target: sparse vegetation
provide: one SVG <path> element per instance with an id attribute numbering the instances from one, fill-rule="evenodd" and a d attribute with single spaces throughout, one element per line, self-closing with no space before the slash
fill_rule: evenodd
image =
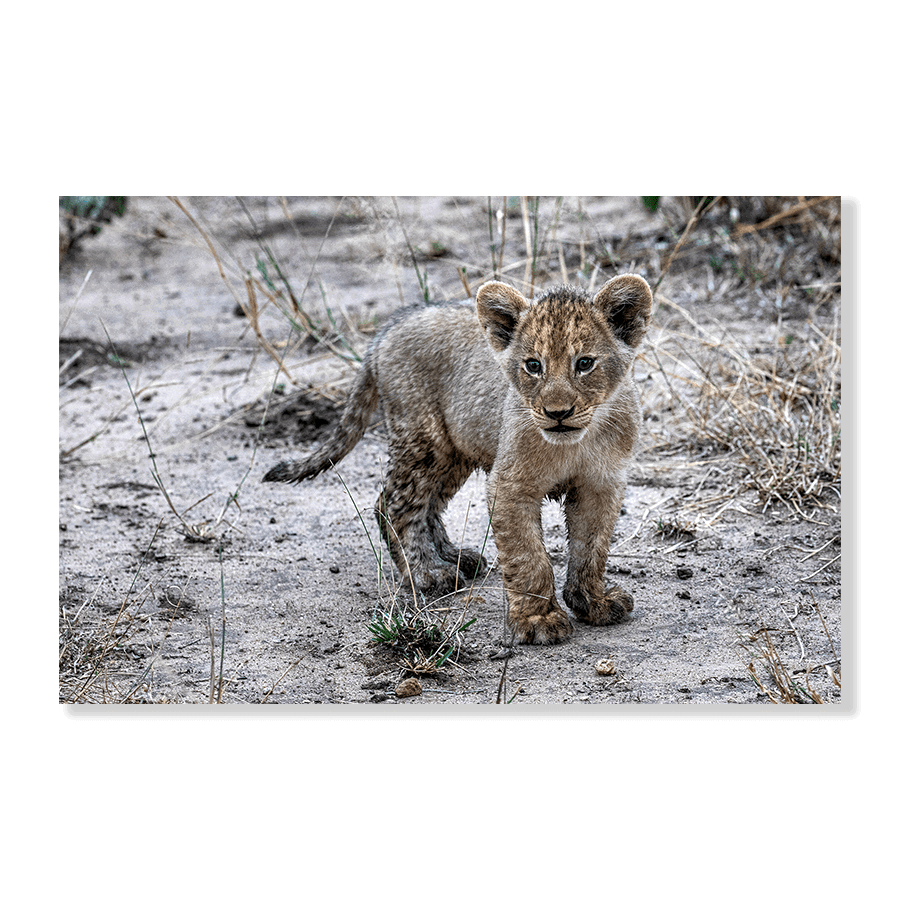
<path id="1" fill-rule="evenodd" d="M 741 646 L 751 658 L 746 664 L 753 681 L 759 690 L 772 704 L 823 704 L 827 701 L 810 685 L 810 676 L 815 669 L 824 669 L 831 683 L 840 690 L 841 682 L 839 675 L 841 659 L 835 648 L 829 631 L 817 602 L 804 598 L 803 603 L 797 602 L 797 611 L 792 619 L 781 605 L 781 610 L 787 622 L 787 629 L 760 626 L 756 631 L 743 636 Z M 814 664 L 808 660 L 803 664 L 806 654 L 804 643 L 794 623 L 799 615 L 801 606 L 814 607 L 832 654 L 830 659 Z M 794 666 L 785 663 L 777 645 L 777 635 L 786 631 L 792 633 L 800 653 L 800 663 Z"/>
<path id="2" fill-rule="evenodd" d="M 663 298 L 664 305 L 686 319 L 687 329 L 658 331 L 654 336 L 652 350 L 644 352 L 644 362 L 662 375 L 674 416 L 667 422 L 672 444 L 712 450 L 736 463 L 744 476 L 734 484 L 753 490 L 764 507 L 778 501 L 798 512 L 805 506 L 826 501 L 829 494 L 839 496 L 841 467 L 840 436 L 840 329 L 839 316 L 827 332 L 811 321 L 803 329 L 806 337 L 774 344 L 768 351 L 749 347 L 729 336 L 716 337 L 710 326 L 700 326 L 680 305 Z"/>
<path id="3" fill-rule="evenodd" d="M 659 518 L 656 522 L 656 528 L 657 534 L 667 539 L 684 540 L 693 540 L 696 535 L 695 529 L 687 523 L 680 522 L 678 519 L 668 520 Z"/>
<path id="4" fill-rule="evenodd" d="M 103 225 L 111 222 L 114 217 L 120 217 L 124 215 L 127 205 L 127 197 L 87 196 L 59 196 L 60 218 L 60 230 L 59 253 L 60 263 L 64 256 L 86 237 L 99 234 Z"/>
<path id="5" fill-rule="evenodd" d="M 449 622 L 449 612 L 438 615 L 425 606 L 404 609 L 397 604 L 393 611 L 377 610 L 367 626 L 375 642 L 393 650 L 405 672 L 419 676 L 436 674 L 445 663 L 453 664 L 458 660 L 462 647 L 462 635 L 476 620 L 475 616 L 463 621 L 461 616 L 456 622 Z"/>
<path id="6" fill-rule="evenodd" d="M 462 635 L 477 619 L 467 615 L 472 601 L 474 585 L 466 592 L 458 616 L 453 621 L 451 605 L 437 606 L 457 602 L 454 595 L 427 603 L 412 590 L 411 603 L 402 598 L 390 562 L 386 563 L 385 548 L 374 541 L 354 496 L 338 472 L 338 477 L 352 503 L 357 517 L 366 535 L 377 569 L 379 587 L 386 589 L 386 598 L 382 596 L 366 626 L 372 636 L 373 642 L 393 651 L 404 673 L 420 676 L 433 676 L 447 663 L 456 664 L 462 650 Z M 485 532 L 482 545 L 482 552 L 488 536 Z"/>
<path id="7" fill-rule="evenodd" d="M 216 539 L 218 527 L 225 521 L 228 529 L 234 527 L 237 520 L 228 521 L 224 517 L 232 505 L 240 512 L 238 497 L 242 486 L 251 468 L 256 449 L 255 443 L 248 468 L 235 489 L 229 493 L 216 519 L 193 523 L 185 517 L 188 512 L 212 496 L 212 492 L 193 503 L 183 513 L 178 509 L 170 496 L 156 462 L 156 455 L 153 451 L 146 425 L 135 393 L 129 380 L 125 365 L 115 349 L 105 325 L 102 325 L 111 349 L 108 355 L 111 362 L 117 364 L 121 370 L 147 447 L 151 476 L 169 508 L 180 524 L 182 532 L 187 540 L 202 543 L 209 543 Z"/>
<path id="8" fill-rule="evenodd" d="M 99 589 L 82 601 L 71 591 L 62 590 L 59 600 L 59 700 L 66 703 L 115 703 L 140 702 L 147 699 L 147 677 L 174 620 L 181 608 L 181 596 L 175 599 L 165 632 L 148 666 L 144 662 L 148 654 L 146 641 L 151 615 L 145 606 L 153 597 L 152 583 L 138 589 L 138 581 L 160 529 L 159 523 L 126 591 L 121 600 L 115 597 L 98 600 Z"/>
<path id="9" fill-rule="evenodd" d="M 83 454 L 96 453 L 136 412 L 153 484 L 192 550 L 211 566 L 223 536 L 246 542 L 240 499 L 266 433 L 269 407 L 306 393 L 337 402 L 373 331 L 393 307 L 384 301 L 386 281 L 395 302 L 446 302 L 473 296 L 482 282 L 499 277 L 529 294 L 554 281 L 572 281 L 596 290 L 612 275 L 635 269 L 657 287 L 653 324 L 637 365 L 646 422 L 640 477 L 653 498 L 627 510 L 610 559 L 624 578 L 655 577 L 682 553 L 704 553 L 728 528 L 787 522 L 818 529 L 809 549 L 785 536 L 769 545 L 746 538 L 749 578 L 763 578 L 762 553 L 789 554 L 805 566 L 798 582 L 839 588 L 841 481 L 841 222 L 839 198 L 633 198 L 635 217 L 627 226 L 610 227 L 596 198 L 488 197 L 443 213 L 457 228 L 436 229 L 428 210 L 397 198 L 319 198 L 313 217 L 298 200 L 224 199 L 214 217 L 205 202 L 172 198 L 171 215 L 208 253 L 258 349 L 238 378 L 260 386 L 241 474 L 214 515 L 198 520 L 193 511 L 217 493 L 204 487 L 182 502 L 160 460 L 170 449 L 154 432 L 146 409 L 155 384 L 141 384 L 142 363 L 108 339 L 71 344 L 60 358 L 61 462 L 74 468 Z M 154 579 L 139 587 L 138 574 L 155 563 L 155 536 L 148 557 L 135 552 L 125 570 L 134 581 L 124 592 L 103 582 L 80 594 L 76 575 L 60 591 L 60 701 L 119 702 L 164 698 L 146 690 L 170 629 L 189 609 L 183 590 L 169 603 Z M 401 673 L 465 677 L 466 642 L 488 625 L 471 614 L 472 591 L 433 604 L 402 595 L 380 540 L 369 535 L 370 509 L 360 515 L 376 561 L 379 597 L 366 599 L 364 619 L 347 621 Z M 741 631 L 752 702 L 832 702 L 841 695 L 839 628 L 808 634 L 765 617 L 754 632 Z M 227 677 L 237 665 L 230 637 L 225 659 L 225 555 L 219 558 L 223 612 L 197 613 L 204 673 L 185 697 L 230 700 Z M 99 378 L 113 364 L 127 384 L 87 430 L 64 432 L 63 406 L 90 376 Z M 307 677 L 308 658 L 292 650 L 249 698 L 270 702 L 295 696 L 292 680 Z M 520 691 L 515 656 L 491 659 L 491 682 L 484 698 L 535 696 Z M 711 601 L 697 564 L 692 579 L 674 583 L 688 611 Z M 345 285 L 380 283 L 379 303 L 370 307 L 356 295 L 345 311 Z M 305 384 L 305 366 L 314 358 L 329 359 L 336 376 Z M 304 548 L 287 525 L 283 568 L 288 572 Z M 791 663 L 785 642 L 802 635 L 807 653 Z M 95 287 L 79 272 L 67 295 L 87 293 Z M 74 213 L 71 221 L 94 229 L 108 219 Z M 235 405 L 227 414 L 242 422 L 250 407 Z M 295 610 L 286 621 L 307 622 L 308 610 Z M 332 247 L 353 238 L 354 255 Z M 298 491 L 297 519 L 310 513 Z M 204 462 L 211 487 L 213 475 L 216 459 Z M 204 437 L 225 426 L 204 422 Z M 239 614 L 228 601 L 229 630 Z M 73 304 L 60 309 L 64 326 Z"/>

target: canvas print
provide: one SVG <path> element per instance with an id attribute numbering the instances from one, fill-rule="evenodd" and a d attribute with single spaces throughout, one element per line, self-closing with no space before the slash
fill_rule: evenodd
<path id="1" fill-rule="evenodd" d="M 60 704 L 325 705 L 335 709 L 513 705 L 542 708 L 836 706 L 842 691 L 841 494 L 841 198 L 836 196 L 641 196 L 59 197 L 59 700 Z"/>

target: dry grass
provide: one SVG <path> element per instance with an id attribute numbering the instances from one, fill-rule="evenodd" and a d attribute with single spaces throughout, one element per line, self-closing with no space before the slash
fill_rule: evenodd
<path id="1" fill-rule="evenodd" d="M 640 359 L 650 377 L 643 401 L 663 425 L 649 427 L 657 450 L 716 461 L 733 473 L 723 503 L 749 490 L 765 509 L 777 502 L 799 515 L 841 499 L 841 428 L 840 204 L 838 198 L 664 198 L 650 227 L 610 235 L 601 223 L 592 222 L 577 198 L 486 198 L 481 219 L 470 213 L 464 224 L 469 236 L 466 258 L 434 259 L 423 250 L 421 223 L 406 222 L 396 199 L 338 201 L 314 253 L 305 248 L 288 202 L 282 197 L 283 231 L 292 232 L 306 262 L 301 272 L 288 272 L 246 204 L 238 198 L 240 215 L 256 249 L 255 260 L 240 257 L 179 199 L 172 198 L 194 226 L 214 258 L 221 277 L 244 312 L 262 348 L 276 361 L 282 374 L 295 383 L 283 360 L 295 344 L 277 338 L 287 320 L 295 336 L 307 337 L 353 365 L 364 342 L 345 315 L 341 329 L 326 302 L 327 322 L 314 321 L 304 310 L 304 299 L 311 285 L 327 296 L 315 269 L 338 214 L 352 208 L 397 258 L 413 266 L 425 301 L 471 296 L 482 282 L 499 276 L 530 294 L 551 281 L 575 281 L 593 289 L 618 271 L 639 270 L 657 287 L 658 310 Z M 754 328 L 752 341 L 740 332 L 740 321 L 753 314 L 771 323 L 766 329 Z M 454 273 L 457 291 L 427 272 L 426 262 Z M 768 343 L 759 344 L 759 332 L 768 333 Z"/>
<path id="2" fill-rule="evenodd" d="M 639 362 L 652 449 L 686 464 L 703 464 L 703 480 L 719 474 L 717 493 L 698 490 L 680 503 L 678 518 L 658 521 L 660 534 L 682 542 L 694 539 L 696 529 L 713 525 L 726 510 L 752 497 L 764 512 L 775 503 L 806 519 L 816 507 L 839 505 L 841 484 L 841 422 L 840 204 L 838 198 L 664 198 L 650 224 L 610 234 L 604 222 L 593 222 L 578 198 L 486 198 L 481 213 L 469 213 L 463 224 L 468 236 L 464 258 L 435 254 L 422 221 L 406 220 L 396 198 L 340 200 L 314 253 L 305 249 L 287 200 L 281 199 L 282 212 L 306 261 L 302 271 L 288 273 L 246 205 L 238 200 L 256 246 L 255 266 L 238 256 L 179 200 L 173 199 L 199 232 L 263 348 L 293 382 L 283 360 L 291 347 L 265 331 L 290 323 L 294 334 L 308 337 L 353 365 L 364 342 L 358 332 L 342 334 L 329 310 L 328 322 L 314 322 L 304 309 L 304 297 L 312 284 L 326 297 L 315 268 L 340 211 L 354 210 L 398 266 L 413 266 L 424 302 L 471 297 L 482 282 L 499 277 L 530 295 L 552 281 L 574 281 L 593 290 L 618 271 L 639 271 L 656 287 L 657 311 Z M 410 653 L 403 657 L 408 671 L 425 672 L 431 653 L 415 659 L 416 648 L 429 642 L 439 624 L 426 616 L 406 623 L 390 602 L 379 611 L 375 626 L 381 636 L 405 634 Z M 397 274 L 397 297 L 406 304 L 400 284 Z M 443 280 L 432 272 L 446 266 Z"/>
<path id="3" fill-rule="evenodd" d="M 482 282 L 499 277 L 531 295 L 552 281 L 572 281 L 594 290 L 615 273 L 637 270 L 656 286 L 657 311 L 639 361 L 650 440 L 656 453 L 720 476 L 716 495 L 697 491 L 681 503 L 677 518 L 658 519 L 660 533 L 677 541 L 690 540 L 697 528 L 708 526 L 740 497 L 754 497 L 763 512 L 778 503 L 804 519 L 818 506 L 839 507 L 841 484 L 841 421 L 840 204 L 833 198 L 693 198 L 663 199 L 658 215 L 614 233 L 589 217 L 578 198 L 486 198 L 481 212 L 467 212 L 463 225 L 466 237 L 455 254 L 424 253 L 422 223 L 405 219 L 399 203 L 346 201 L 369 212 L 369 227 L 394 255 L 395 266 L 413 267 L 427 300 L 454 300 L 473 295 Z M 172 198 L 207 248 L 226 287 L 245 316 L 261 349 L 276 363 L 276 377 L 298 385 L 286 356 L 308 340 L 354 367 L 366 339 L 346 314 L 339 325 L 316 267 L 341 206 L 337 203 L 325 232 L 311 252 L 305 248 L 287 200 L 280 201 L 288 234 L 292 231 L 305 262 L 290 269 L 248 205 L 238 200 L 250 237 L 250 257 L 240 257 L 188 202 Z M 71 702 L 127 702 L 139 695 L 148 668 L 136 652 L 147 592 L 131 592 L 105 620 L 60 603 L 60 699 Z M 458 660 L 464 631 L 471 623 L 466 599 L 460 612 L 418 602 L 400 612 L 395 584 L 373 617 L 373 636 L 394 647 L 404 670 L 426 675 Z M 819 702 L 808 681 L 783 665 L 768 630 L 763 627 L 749 644 L 754 655 L 748 667 L 760 689 L 775 702 Z M 236 490 L 215 522 L 189 525 L 157 484 L 189 536 L 208 541 L 228 510 L 239 513 Z M 210 621 L 210 699 L 221 698 L 223 652 Z M 310 289 L 320 293 L 327 314 L 315 321 L 306 311 Z M 381 569 L 381 549 L 372 544 L 384 582 L 394 579 L 390 564 Z M 745 332 L 744 323 L 755 316 L 759 321 Z"/>
<path id="4" fill-rule="evenodd" d="M 806 654 L 804 641 L 795 623 L 798 616 L 790 617 L 782 605 L 781 609 L 787 622 L 787 629 L 762 626 L 753 633 L 744 636 L 740 645 L 751 658 L 746 664 L 751 677 L 759 690 L 772 704 L 822 704 L 829 702 L 810 684 L 810 677 L 815 670 L 825 669 L 828 679 L 841 691 L 840 666 L 841 660 L 834 646 L 828 629 L 817 603 L 812 601 L 832 655 L 830 661 L 814 665 L 808 661 L 803 665 Z M 771 635 L 788 630 L 797 642 L 800 655 L 800 664 L 792 667 L 785 662 Z"/>
<path id="5" fill-rule="evenodd" d="M 134 648 L 134 640 L 148 618 L 141 613 L 145 598 L 126 598 L 112 617 L 102 618 L 82 619 L 82 607 L 73 612 L 65 596 L 61 596 L 59 611 L 59 701 L 68 703 L 89 702 L 129 702 L 139 685 L 129 688 L 124 685 L 126 681 L 137 675 L 135 670 L 129 676 L 129 666 L 133 669 L 142 668 L 143 654 Z"/>
<path id="6" fill-rule="evenodd" d="M 314 257 L 307 256 L 308 272 L 302 289 L 295 289 L 291 275 L 279 261 L 245 203 L 237 198 L 247 218 L 257 249 L 253 263 L 238 257 L 214 235 L 212 228 L 204 224 L 176 197 L 171 197 L 172 202 L 182 211 L 199 234 L 215 261 L 220 277 L 249 323 L 261 348 L 276 362 L 280 373 L 296 386 L 296 381 L 284 364 L 284 360 L 292 345 L 269 336 L 263 313 L 269 306 L 278 313 L 275 321 L 288 321 L 297 339 L 309 338 L 347 362 L 359 362 L 360 358 L 354 347 L 341 331 L 337 330 L 333 312 L 326 304 L 332 328 L 313 321 L 303 308 L 303 302 L 307 291 L 315 281 L 324 298 L 324 288 L 316 275 L 316 263 L 327 241 L 341 205 L 336 206 L 330 223 Z M 282 197 L 282 206 L 287 223 L 293 225 L 287 201 Z M 298 232 L 294 226 L 298 246 L 305 249 Z"/>
<path id="7" fill-rule="evenodd" d="M 805 504 L 840 498 L 841 456 L 840 437 L 841 367 L 839 308 L 835 309 L 833 325 L 825 332 L 812 320 L 774 339 L 771 348 L 752 347 L 734 338 L 713 336 L 728 329 L 699 325 L 685 309 L 663 296 L 659 302 L 684 318 L 688 329 L 680 331 L 662 329 L 656 332 L 641 357 L 649 369 L 660 376 L 668 408 L 663 443 L 697 454 L 728 456 L 740 468 L 740 485 L 755 492 L 764 508 L 777 500 L 798 513 Z"/>
<path id="8" fill-rule="evenodd" d="M 85 599 L 70 587 L 61 591 L 59 599 L 59 702 L 81 704 L 132 703 L 172 703 L 170 692 L 158 693 L 157 666 L 163 660 L 176 620 L 196 615 L 196 601 L 185 596 L 186 587 L 163 586 L 149 577 L 139 588 L 145 561 L 152 555 L 153 545 L 163 525 L 160 521 L 123 597 L 119 598 L 108 577 L 102 577 L 93 593 Z M 224 574 L 220 554 L 221 590 L 220 622 L 209 612 L 205 618 L 205 633 L 209 643 L 209 673 L 207 683 L 199 682 L 199 692 L 189 691 L 193 699 L 205 698 L 209 703 L 222 703 L 225 684 L 225 635 L 226 619 Z"/>
<path id="9" fill-rule="evenodd" d="M 148 599 L 153 600 L 154 592 L 152 582 L 138 590 L 137 584 L 143 565 L 159 532 L 160 522 L 123 598 L 112 605 L 97 598 L 105 584 L 102 579 L 94 593 L 76 606 L 68 592 L 61 592 L 59 606 L 59 701 L 67 703 L 116 703 L 141 702 L 147 699 L 147 678 L 179 610 L 181 598 L 177 599 L 164 635 L 149 662 L 145 662 L 147 654 L 143 641 L 147 634 L 151 616 L 144 609 Z"/>
<path id="10" fill-rule="evenodd" d="M 726 231 L 720 226 L 706 232 L 690 250 L 695 260 L 684 268 L 672 289 L 696 297 L 704 287 L 722 313 L 702 316 L 666 291 L 658 291 L 657 327 L 652 330 L 640 356 L 649 376 L 645 404 L 663 424 L 652 429 L 658 448 L 710 459 L 716 457 L 735 472 L 730 495 L 748 490 L 755 494 L 764 509 L 778 502 L 800 516 L 811 506 L 831 505 L 840 500 L 841 464 L 841 386 L 840 213 L 832 197 L 788 206 L 759 224 Z M 735 305 L 751 311 L 769 322 L 748 342 L 731 312 Z M 787 234 L 779 230 L 799 216 L 812 216 L 817 211 L 822 217 Z M 768 336 L 767 343 L 760 343 L 759 332 Z"/>

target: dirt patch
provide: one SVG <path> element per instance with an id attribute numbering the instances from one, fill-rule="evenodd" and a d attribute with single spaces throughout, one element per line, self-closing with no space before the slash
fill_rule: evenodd
<path id="1" fill-rule="evenodd" d="M 60 701 L 189 703 L 572 704 L 840 702 L 841 612 L 840 567 L 840 211 L 838 203 L 776 198 L 724 199 L 695 217 L 701 199 L 667 200 L 653 213 L 636 198 L 498 199 L 494 198 L 332 199 L 205 198 L 177 205 L 163 198 L 129 198 L 126 214 L 77 244 L 60 265 Z M 556 647 L 506 647 L 499 575 L 491 566 L 471 588 L 421 608 L 397 589 L 372 518 L 387 446 L 376 426 L 338 468 L 299 486 L 262 484 L 261 476 L 275 461 L 305 454 L 335 420 L 358 358 L 378 324 L 404 303 L 460 299 L 497 271 L 523 289 L 565 279 L 599 286 L 613 274 L 633 269 L 659 285 L 653 326 L 636 369 L 647 424 L 611 549 L 609 576 L 633 593 L 637 605 L 629 621 L 605 629 L 577 625 L 573 639 Z M 476 474 L 455 497 L 447 518 L 451 537 L 494 558 L 482 477 Z M 566 561 L 565 528 L 557 503 L 544 512 L 545 541 L 561 587 Z M 404 647 L 371 627 L 398 617 L 425 624 Z"/>
<path id="2" fill-rule="evenodd" d="M 313 393 L 298 392 L 285 397 L 274 397 L 262 399 L 253 404 L 242 419 L 245 425 L 258 431 L 260 442 L 267 447 L 282 447 L 311 442 L 321 438 L 324 432 L 339 420 L 341 412 L 340 403 Z"/>
<path id="3" fill-rule="evenodd" d="M 59 340 L 59 381 L 61 387 L 82 386 L 90 387 L 90 375 L 99 369 L 110 366 L 118 369 L 140 365 L 159 358 L 164 353 L 164 342 L 152 335 L 147 342 L 129 342 L 112 345 L 108 340 L 105 345 L 91 338 L 69 338 L 61 336 Z"/>

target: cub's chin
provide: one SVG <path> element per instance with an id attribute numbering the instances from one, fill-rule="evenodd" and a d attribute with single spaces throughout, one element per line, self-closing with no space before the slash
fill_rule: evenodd
<path id="1" fill-rule="evenodd" d="M 556 445 L 570 445 L 575 444 L 582 440 L 588 430 L 585 428 L 577 428 L 561 426 L 556 426 L 552 428 L 541 428 L 542 437 L 549 443 Z"/>

